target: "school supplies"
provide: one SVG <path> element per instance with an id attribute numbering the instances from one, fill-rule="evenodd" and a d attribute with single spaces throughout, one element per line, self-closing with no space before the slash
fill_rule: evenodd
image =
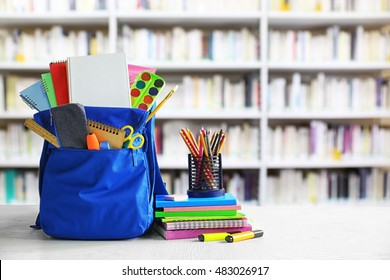
<path id="1" fill-rule="evenodd" d="M 49 72 L 50 73 L 45 73 L 41 74 L 42 81 L 43 83 L 44 89 L 47 95 L 51 108 L 53 108 L 57 106 L 57 102 L 55 94 L 54 86 L 53 85 L 51 73 Z"/>
<path id="2" fill-rule="evenodd" d="M 163 211 L 168 212 L 174 212 L 187 211 L 185 210 L 192 211 L 203 211 L 222 210 L 241 210 L 241 205 L 237 204 L 238 205 L 231 205 L 211 206 L 198 206 L 178 207 L 168 207 L 162 208 Z"/>
<path id="3" fill-rule="evenodd" d="M 110 147 L 114 149 L 121 149 L 123 145 L 125 135 L 125 131 L 122 130 L 118 128 L 111 126 L 92 120 L 87 120 L 88 128 L 89 132 L 95 134 L 99 142 L 108 142 Z"/>
<path id="4" fill-rule="evenodd" d="M 94 133 L 90 133 L 88 134 L 87 135 L 87 146 L 88 150 L 100 150 L 100 145 L 98 140 L 95 134 Z"/>
<path id="5" fill-rule="evenodd" d="M 264 232 L 261 230 L 252 230 L 254 231 L 249 231 L 232 234 L 225 237 L 226 242 L 230 243 L 235 242 L 246 240 L 254 238 L 258 238 L 263 236 Z"/>
<path id="6" fill-rule="evenodd" d="M 121 128 L 124 132 L 125 130 L 126 135 L 124 139 L 123 146 L 125 148 L 130 148 L 134 150 L 136 150 L 142 147 L 144 143 L 145 139 L 144 138 L 141 134 L 135 134 L 134 136 L 134 129 L 131 125 L 127 125 Z"/>
<path id="7" fill-rule="evenodd" d="M 170 97 L 174 94 L 178 87 L 178 85 L 176 85 L 167 95 L 157 106 L 149 115 L 146 121 L 147 123 L 157 112 L 166 102 Z"/>
<path id="8" fill-rule="evenodd" d="M 37 82 L 25 89 L 20 92 L 20 96 L 22 99 L 29 107 L 38 111 L 46 110 L 51 108 L 50 104 L 43 85 L 42 80 L 37 81 Z"/>
<path id="9" fill-rule="evenodd" d="M 127 64 L 124 53 L 117 53 L 113 54 L 106 54 L 85 56 L 69 57 L 67 61 L 67 67 L 69 90 L 70 102 L 83 104 L 85 106 L 112 107 L 123 107 L 130 108 L 129 83 Z"/>
<path id="10" fill-rule="evenodd" d="M 164 80 L 159 76 L 149 71 L 144 71 L 139 74 L 131 87 L 130 96 L 131 94 L 131 103 L 133 108 L 138 108 L 144 110 L 149 110 L 152 106 L 158 94 L 165 84 Z"/>
<path id="11" fill-rule="evenodd" d="M 33 119 L 27 118 L 24 123 L 25 126 L 33 131 L 37 134 L 56 147 L 59 148 L 58 140 L 57 140 L 56 136 L 51 133 L 47 130 L 41 126 L 36 122 Z"/>
<path id="12" fill-rule="evenodd" d="M 49 65 L 56 98 L 57 104 L 58 106 L 62 105 L 70 103 L 69 102 L 69 93 L 67 77 L 67 61 L 65 60 L 63 61 L 51 62 Z"/>
<path id="13" fill-rule="evenodd" d="M 86 135 L 89 133 L 87 125 L 86 113 L 83 106 L 79 104 L 71 103 L 65 105 L 59 106 L 51 109 L 54 122 L 59 142 L 61 147 L 87 149 Z"/>

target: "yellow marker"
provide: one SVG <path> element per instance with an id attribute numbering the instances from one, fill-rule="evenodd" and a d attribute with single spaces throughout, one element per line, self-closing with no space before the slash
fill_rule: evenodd
<path id="1" fill-rule="evenodd" d="M 230 235 L 235 233 L 239 233 L 241 231 L 237 231 L 235 232 L 224 232 L 214 233 L 202 234 L 198 236 L 199 241 L 204 242 L 212 241 L 216 241 L 225 240 L 226 237 Z"/>
<path id="2" fill-rule="evenodd" d="M 263 232 L 262 230 L 252 230 L 254 231 L 249 231 L 238 233 L 233 234 L 226 236 L 225 240 L 229 243 L 241 241 L 250 239 L 255 238 L 262 237 L 264 233 Z"/>

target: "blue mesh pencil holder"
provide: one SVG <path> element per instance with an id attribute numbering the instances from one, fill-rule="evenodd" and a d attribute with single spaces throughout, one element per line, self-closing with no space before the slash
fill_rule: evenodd
<path id="1" fill-rule="evenodd" d="M 204 197 L 213 197 L 222 196 L 226 193 L 223 188 L 222 165 L 222 158 L 220 153 L 216 156 L 194 156 L 190 153 L 188 156 L 188 164 L 189 186 L 187 193 L 189 197 L 197 198 Z"/>

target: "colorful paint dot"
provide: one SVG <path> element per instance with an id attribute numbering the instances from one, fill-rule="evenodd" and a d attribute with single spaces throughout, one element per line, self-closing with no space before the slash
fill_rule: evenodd
<path id="1" fill-rule="evenodd" d="M 151 75 L 149 73 L 145 72 L 141 75 L 142 80 L 147 81 L 149 81 L 151 77 Z"/>
<path id="2" fill-rule="evenodd" d="M 140 91 L 139 90 L 134 88 L 134 89 L 131 90 L 131 96 L 134 97 L 138 97 L 140 95 Z"/>
<path id="3" fill-rule="evenodd" d="M 151 95 L 146 95 L 143 100 L 146 104 L 151 104 L 153 101 L 153 97 L 149 96 Z"/>
<path id="4" fill-rule="evenodd" d="M 151 88 L 150 88 L 148 92 L 149 92 L 150 95 L 155 96 L 158 94 L 158 89 L 154 87 L 153 87 Z"/>
<path id="5" fill-rule="evenodd" d="M 164 81 L 161 79 L 157 79 L 156 81 L 155 79 L 154 86 L 161 88 L 159 87 L 162 87 L 164 85 Z"/>
<path id="6" fill-rule="evenodd" d="M 142 103 L 140 104 L 139 104 L 138 108 L 144 110 L 148 110 L 148 106 L 146 104 Z"/>
<path id="7" fill-rule="evenodd" d="M 141 81 L 137 81 L 136 83 L 136 87 L 140 89 L 141 89 L 145 88 L 145 84 L 146 86 L 145 82 Z"/>

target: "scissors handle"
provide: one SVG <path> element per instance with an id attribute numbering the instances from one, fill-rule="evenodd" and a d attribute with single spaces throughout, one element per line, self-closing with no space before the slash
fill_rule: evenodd
<path id="1" fill-rule="evenodd" d="M 142 147 L 145 141 L 144 136 L 140 134 L 135 134 L 134 136 L 134 130 L 132 126 L 128 125 L 125 126 L 121 128 L 126 132 L 126 137 L 124 138 L 124 142 L 123 147 L 126 148 L 130 148 L 134 150 L 136 150 Z"/>

